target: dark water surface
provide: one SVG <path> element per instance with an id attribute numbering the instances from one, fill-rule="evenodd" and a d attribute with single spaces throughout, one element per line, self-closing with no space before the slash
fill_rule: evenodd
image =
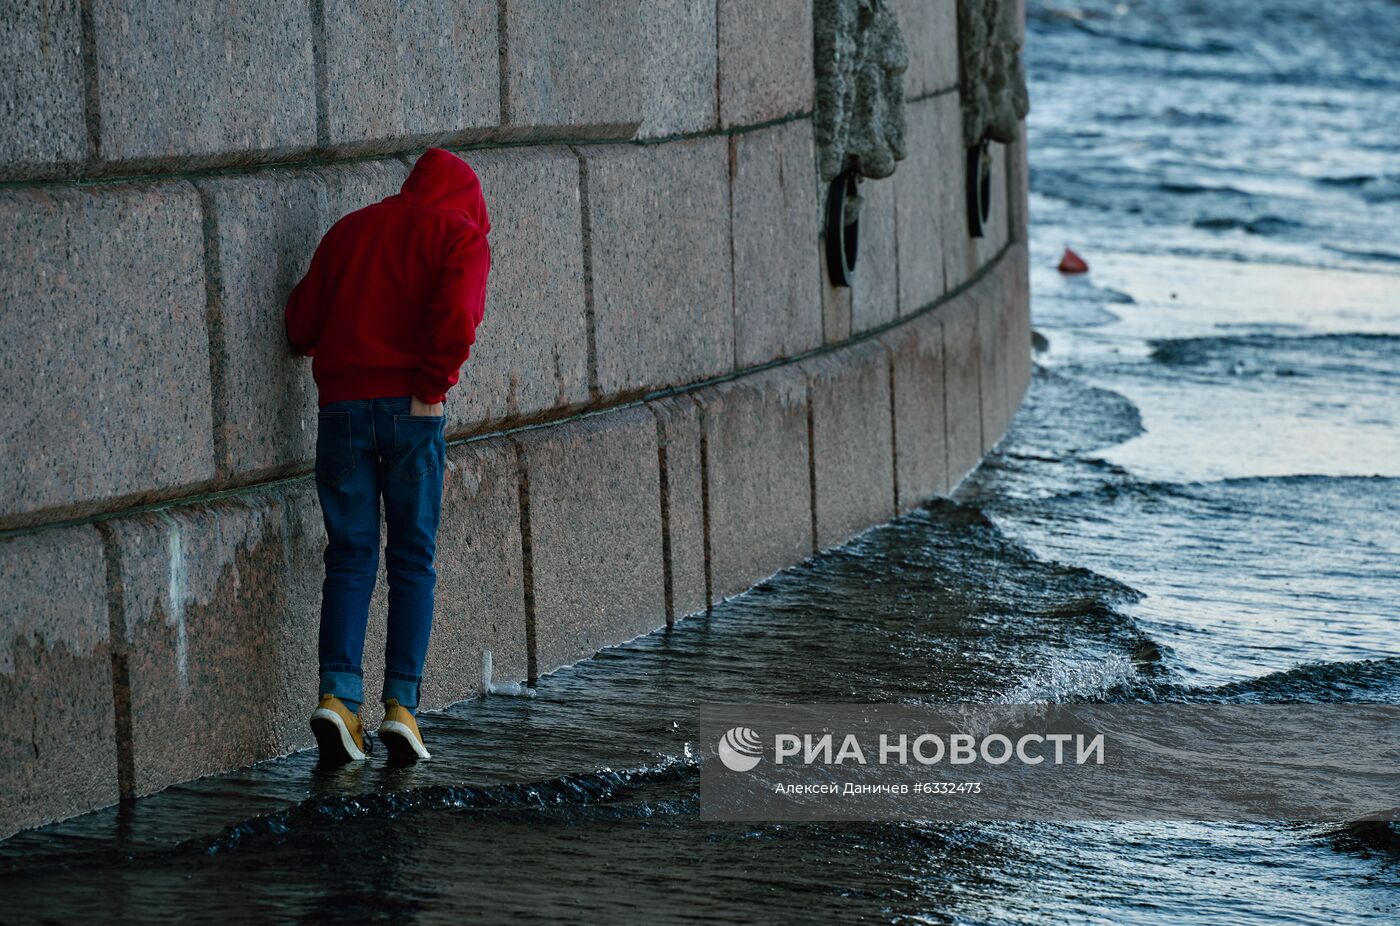
<path id="1" fill-rule="evenodd" d="M 423 720 L 436 759 L 407 770 L 370 764 L 322 774 L 307 752 L 0 842 L 0 920 L 257 922 L 276 919 L 419 922 L 562 918 L 628 922 L 857 920 L 924 923 L 1368 923 L 1400 920 L 1400 835 L 1345 825 L 1241 824 L 711 825 L 698 820 L 694 710 L 701 701 L 1400 701 L 1400 79 L 1400 4 L 1378 0 L 1038 4 L 1030 2 L 1033 320 L 1048 343 L 1011 435 L 955 495 L 787 572 L 723 606 L 544 679 L 532 696 L 492 696 Z M 1067 242 L 1090 259 L 1091 276 L 1064 280 L 1050 269 Z"/>

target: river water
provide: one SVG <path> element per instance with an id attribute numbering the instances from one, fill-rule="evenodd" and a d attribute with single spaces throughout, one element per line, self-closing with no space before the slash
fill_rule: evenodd
<path id="1" fill-rule="evenodd" d="M 1030 0 L 1028 54 L 1031 87 L 1033 320 L 1040 338 L 1032 389 L 1007 439 L 955 494 L 778 576 L 714 610 L 543 679 L 532 696 L 490 696 L 424 720 L 436 759 L 409 769 L 368 765 L 322 773 L 307 752 L 0 842 L 0 921 L 419 921 L 585 918 L 621 922 L 862 920 L 907 923 L 1368 923 L 1400 920 L 1400 838 L 1393 829 L 1331 824 L 711 824 L 699 819 L 693 725 L 701 701 L 897 701 L 1400 702 L 1400 79 L 1400 5 L 1386 0 L 1175 0 L 1043 4 Z M 1067 243 L 1091 262 L 1087 277 L 1061 278 L 1052 268 Z"/>

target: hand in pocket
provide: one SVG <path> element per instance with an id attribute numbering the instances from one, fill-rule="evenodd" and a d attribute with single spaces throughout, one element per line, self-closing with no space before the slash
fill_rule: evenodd
<path id="1" fill-rule="evenodd" d="M 411 398 L 410 407 L 410 415 L 423 417 L 426 416 L 442 416 L 444 411 L 442 402 L 431 404 L 425 403 L 415 396 Z"/>

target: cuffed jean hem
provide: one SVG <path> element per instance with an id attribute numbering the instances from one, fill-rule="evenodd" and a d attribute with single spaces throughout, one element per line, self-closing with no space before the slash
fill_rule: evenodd
<path id="1" fill-rule="evenodd" d="M 323 668 L 320 673 L 320 695 L 331 694 L 344 701 L 363 703 L 363 679 L 360 671 L 341 669 L 329 669 Z"/>
<path id="2" fill-rule="evenodd" d="M 385 672 L 382 701 L 386 702 L 391 699 L 397 700 L 400 705 L 410 710 L 414 710 L 418 707 L 421 679 L 406 673 L 391 671 Z"/>

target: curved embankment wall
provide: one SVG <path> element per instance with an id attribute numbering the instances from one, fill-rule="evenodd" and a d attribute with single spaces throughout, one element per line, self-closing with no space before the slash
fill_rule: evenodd
<path id="1" fill-rule="evenodd" d="M 291 355 L 282 336 L 281 303 L 334 218 L 396 190 L 417 152 L 432 143 L 460 150 L 479 172 L 492 209 L 494 269 L 481 339 L 450 402 L 437 616 L 424 689 L 427 708 L 478 694 L 488 660 L 496 680 L 531 678 L 698 610 L 953 485 L 1003 433 L 1029 379 L 1024 142 L 994 149 L 992 226 L 982 239 L 967 235 L 954 2 L 896 3 L 911 62 L 905 81 L 908 156 L 891 180 L 866 183 L 855 287 L 827 285 L 813 144 L 812 20 L 805 2 L 501 2 L 78 3 L 24 5 L 4 20 L 5 130 L 0 136 L 0 341 L 4 341 L 0 579 L 0 834 L 308 745 L 304 716 L 313 699 L 323 532 L 312 479 L 316 396 L 307 361 Z M 384 630 L 382 582 L 366 651 L 374 677 Z"/>

